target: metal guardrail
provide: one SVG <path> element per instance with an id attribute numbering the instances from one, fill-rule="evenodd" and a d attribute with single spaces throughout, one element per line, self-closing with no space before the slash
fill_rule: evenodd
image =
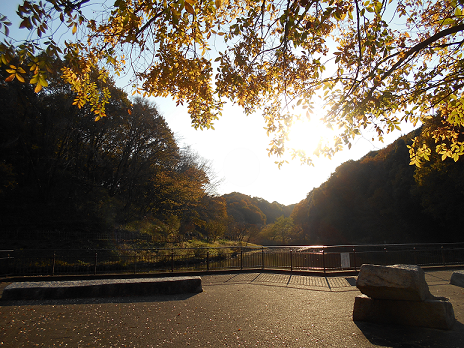
<path id="1" fill-rule="evenodd" d="M 75 274 L 149 273 L 198 271 L 266 269 L 330 273 L 341 271 L 356 271 L 364 264 L 413 264 L 421 266 L 437 266 L 464 265 L 464 243 L 449 243 L 437 244 L 425 243 L 418 244 L 347 245 L 329 246 L 282 246 L 250 247 L 246 246 L 213 248 L 187 248 L 169 249 L 165 248 L 147 249 L 121 249 L 75 250 L 71 249 L 53 250 L 34 249 L 24 250 L 0 250 L 0 276 L 54 275 Z"/>

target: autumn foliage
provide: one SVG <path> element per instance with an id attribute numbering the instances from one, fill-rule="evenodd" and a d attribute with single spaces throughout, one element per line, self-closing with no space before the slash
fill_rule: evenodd
<path id="1" fill-rule="evenodd" d="M 325 105 L 324 122 L 338 132 L 332 143 L 318 149 L 318 153 L 330 157 L 351 143 L 367 129 L 373 130 L 381 141 L 385 134 L 401 128 L 402 122 L 418 124 L 436 116 L 436 110 L 440 110 L 439 126 L 426 137 L 435 141 L 432 146 L 418 139 L 410 145 L 411 163 L 419 166 L 430 157 L 430 152 L 456 160 L 464 153 L 464 144 L 461 137 L 464 120 L 463 111 L 464 96 L 462 47 L 464 32 L 463 2 L 459 0 L 363 1 L 339 0 L 274 0 L 266 1 L 244 0 L 154 0 L 146 1 L 118 0 L 103 9 L 92 0 L 23 0 L 17 12 L 21 27 L 29 31 L 28 40 L 10 40 L 10 19 L 0 15 L 0 27 L 6 38 L 0 45 L 0 64 L 7 69 L 6 81 L 16 80 L 33 84 L 37 92 L 48 86 L 49 76 L 57 71 L 51 63 L 56 59 L 66 59 L 68 64 L 57 70 L 75 93 L 73 103 L 78 107 L 88 106 L 96 119 L 106 116 L 110 90 L 101 89 L 91 78 L 92 71 L 98 71 L 98 80 L 105 82 L 110 76 L 129 76 L 134 94 L 145 96 L 171 97 L 179 104 L 186 105 L 195 128 L 213 128 L 226 102 L 238 103 L 246 114 L 261 113 L 270 139 L 268 153 L 280 156 L 287 150 L 305 163 L 312 164 L 312 154 L 286 147 L 287 135 L 292 124 L 300 117 L 311 117 L 315 104 Z"/>

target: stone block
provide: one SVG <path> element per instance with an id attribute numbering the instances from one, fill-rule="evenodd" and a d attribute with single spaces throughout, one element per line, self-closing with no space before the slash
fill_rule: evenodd
<path id="1" fill-rule="evenodd" d="M 425 279 L 425 275 L 423 271 L 419 266 L 411 265 L 401 265 L 385 266 L 366 264 L 360 268 L 356 285 L 359 290 L 364 294 L 372 298 L 377 299 L 403 300 L 410 301 L 422 301 L 433 298 L 430 292 Z"/>
<path id="2" fill-rule="evenodd" d="M 413 326 L 449 330 L 455 322 L 455 318 L 452 305 L 446 298 L 438 298 L 421 301 L 388 300 L 380 299 L 373 299 L 364 295 L 356 296 L 353 312 L 353 321 L 364 321 L 382 324 L 389 324 Z"/>
<path id="3" fill-rule="evenodd" d="M 69 281 L 49 281 L 27 282 L 16 282 L 9 285 L 3 289 L 2 300 L 28 300 L 51 299 L 85 298 L 96 297 L 146 296 L 157 294 L 171 294 L 194 293 L 202 292 L 201 278 L 198 276 L 190 277 L 139 278 L 123 279 L 104 279 Z"/>
<path id="4" fill-rule="evenodd" d="M 450 284 L 462 287 L 464 287 L 464 271 L 454 271 L 452 275 L 450 280 Z"/>

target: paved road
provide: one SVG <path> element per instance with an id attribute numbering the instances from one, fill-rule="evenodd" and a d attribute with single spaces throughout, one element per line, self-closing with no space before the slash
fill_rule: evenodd
<path id="1" fill-rule="evenodd" d="M 450 297 L 458 321 L 450 331 L 419 328 L 384 326 L 365 323 L 354 323 L 351 318 L 354 299 L 359 293 L 355 286 L 353 276 L 331 278 L 284 274 L 250 273 L 202 276 L 203 290 L 201 294 L 107 299 L 88 299 L 60 301 L 0 301 L 0 347 L 185 347 L 189 346 L 196 347 L 464 347 L 464 289 L 448 284 L 452 271 L 426 272 L 426 278 L 433 295 Z"/>

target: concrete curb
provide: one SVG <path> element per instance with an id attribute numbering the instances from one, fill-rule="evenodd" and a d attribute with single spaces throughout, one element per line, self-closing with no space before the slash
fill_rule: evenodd
<path id="1" fill-rule="evenodd" d="M 175 277 L 153 278 L 119 279 L 82 280 L 78 281 L 51 281 L 29 282 L 18 282 L 8 285 L 3 291 L 2 300 L 31 300 L 54 299 L 84 298 L 99 297 L 147 296 L 158 294 L 168 294 L 197 293 L 202 292 L 201 278 L 197 276 L 192 277 Z"/>

